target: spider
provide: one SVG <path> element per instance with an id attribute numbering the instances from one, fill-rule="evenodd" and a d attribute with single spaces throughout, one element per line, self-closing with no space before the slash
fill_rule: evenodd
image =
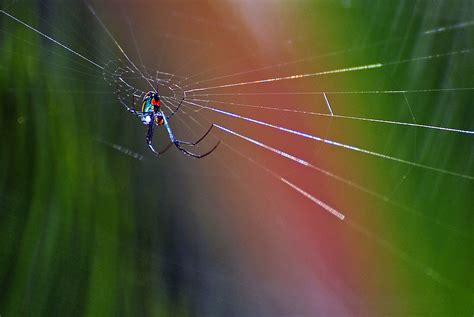
<path id="1" fill-rule="evenodd" d="M 142 123 L 148 126 L 148 129 L 146 137 L 146 142 L 151 151 L 158 156 L 164 153 L 174 144 L 176 148 L 186 155 L 200 159 L 212 153 L 217 148 L 221 141 L 218 141 L 208 152 L 201 154 L 196 154 L 187 150 L 187 149 L 182 146 L 195 146 L 201 142 L 211 131 L 214 126 L 213 123 L 210 127 L 204 134 L 204 135 L 194 142 L 181 141 L 176 138 L 170 126 L 168 121 L 179 109 L 185 99 L 185 96 L 179 103 L 175 110 L 174 109 L 168 117 L 161 109 L 161 102 L 157 87 L 156 91 L 149 91 L 143 98 L 142 109 L 139 111 L 135 110 L 135 95 L 132 95 L 132 106 L 128 107 L 124 102 L 123 104 L 129 112 L 135 115 L 140 119 Z M 154 147 L 152 142 L 155 126 L 165 126 L 170 142 L 163 150 L 157 151 Z"/>

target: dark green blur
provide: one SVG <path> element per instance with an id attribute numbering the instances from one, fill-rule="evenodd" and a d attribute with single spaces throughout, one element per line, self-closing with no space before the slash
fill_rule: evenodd
<path id="1" fill-rule="evenodd" d="M 0 145 L 0 316 L 63 316 L 86 315 L 90 316 L 143 315 L 179 315 L 185 312 L 173 308 L 160 290 L 159 259 L 149 266 L 151 256 L 146 256 L 146 242 L 140 243 L 136 229 L 135 215 L 129 212 L 133 200 L 128 158 L 120 155 L 101 141 L 119 138 L 126 141 L 129 136 L 110 126 L 124 119 L 111 110 L 118 109 L 113 95 L 102 79 L 102 71 L 2 15 L 0 19 Z M 33 2 L 19 1 L 10 5 L 7 11 L 89 57 L 106 59 L 109 51 L 102 43 L 106 37 L 80 1 L 68 1 L 67 9 L 57 10 L 57 4 L 63 5 L 62 1 Z M 2 8 L 11 1 L 2 2 Z M 153 281 L 155 289 L 149 289 Z"/>
<path id="2" fill-rule="evenodd" d="M 389 198 L 396 204 L 384 204 L 375 199 L 369 200 L 364 213 L 351 217 L 373 234 L 366 234 L 368 243 L 377 247 L 381 253 L 389 255 L 390 263 L 386 268 L 371 268 L 382 271 L 380 280 L 392 280 L 394 289 L 392 297 L 379 299 L 381 315 L 390 314 L 410 316 L 457 316 L 472 315 L 474 307 L 474 248 L 473 229 L 474 183 L 468 180 L 418 168 L 365 156 L 363 161 L 371 189 Z M 307 15 L 319 13 L 320 18 L 313 21 L 312 30 L 325 29 L 328 35 L 325 39 L 334 50 L 352 48 L 349 53 L 325 59 L 325 68 L 334 69 L 376 63 L 386 63 L 413 59 L 426 56 L 456 52 L 474 48 L 474 3 L 469 1 L 343 1 L 349 10 L 341 10 L 340 2 L 307 2 Z M 474 130 L 474 57 L 472 52 L 423 59 L 415 62 L 396 63 L 379 70 L 340 75 L 337 80 L 343 91 L 448 89 L 431 93 L 373 94 L 333 98 L 335 111 L 341 114 L 373 118 L 396 119 L 406 122 Z M 360 135 L 365 142 L 356 140 L 364 147 L 388 155 L 472 176 L 474 172 L 474 136 L 424 129 L 400 128 L 374 124 L 345 122 L 346 132 Z M 467 91 L 449 91 L 449 88 L 472 87 Z M 455 26 L 438 32 L 432 31 L 447 26 Z"/>

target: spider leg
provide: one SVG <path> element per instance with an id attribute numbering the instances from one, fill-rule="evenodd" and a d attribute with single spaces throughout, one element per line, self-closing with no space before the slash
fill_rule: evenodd
<path id="1" fill-rule="evenodd" d="M 118 92 L 116 92 L 117 97 L 120 103 L 124 106 L 127 111 L 138 117 L 140 117 L 142 113 L 143 112 L 136 111 L 134 108 L 135 100 L 135 96 L 136 95 L 132 94 L 132 106 L 130 107 L 128 106 Z M 118 87 L 117 88 L 118 90 Z"/>
<path id="2" fill-rule="evenodd" d="M 167 120 L 166 116 L 163 117 L 164 121 L 164 125 L 168 133 L 171 143 L 173 143 L 176 147 L 179 150 L 184 154 L 199 159 L 204 157 L 210 154 L 217 148 L 220 143 L 220 141 L 217 142 L 208 152 L 201 154 L 196 154 L 192 152 L 189 151 L 181 146 L 182 144 L 185 145 L 195 145 L 198 143 L 208 135 L 211 130 L 213 126 L 197 141 L 193 143 L 191 142 L 186 142 L 180 141 L 176 139 Z"/>
<path id="3" fill-rule="evenodd" d="M 148 146 L 154 154 L 158 156 L 163 154 L 164 153 L 171 147 L 172 143 L 170 142 L 163 150 L 159 151 L 157 151 L 154 147 L 152 142 L 154 129 L 154 124 L 153 120 L 152 120 L 149 125 L 147 133 L 146 140 Z"/>
<path id="4" fill-rule="evenodd" d="M 180 108 L 185 98 L 183 96 L 183 98 L 180 102 L 176 109 L 168 116 L 167 115 L 167 119 L 170 119 Z"/>
<path id="5" fill-rule="evenodd" d="M 135 96 L 136 95 L 132 94 L 132 102 L 131 107 L 127 107 L 127 110 L 133 114 L 136 114 L 135 107 Z"/>
<path id="6" fill-rule="evenodd" d="M 208 152 L 201 154 L 196 154 L 189 151 L 181 147 L 179 143 L 177 141 L 174 143 L 177 148 L 183 153 L 186 155 L 199 159 L 205 157 L 210 154 L 219 146 L 220 142 L 220 139 Z"/>
<path id="7" fill-rule="evenodd" d="M 154 130 L 154 124 L 153 119 L 148 125 L 147 135 L 146 136 L 146 140 L 147 144 L 151 144 L 152 142 Z"/>
<path id="8" fill-rule="evenodd" d="M 181 146 L 181 144 L 185 145 L 194 146 L 201 142 L 211 131 L 214 126 L 214 124 L 212 124 L 209 129 L 205 132 L 205 134 L 196 141 L 194 142 L 190 142 L 178 140 L 175 141 L 178 142 Z"/>
<path id="9" fill-rule="evenodd" d="M 157 151 L 154 147 L 152 143 L 148 143 L 148 146 L 155 155 L 159 156 L 163 154 L 170 148 L 173 143 L 169 143 L 163 150 L 159 151 Z"/>

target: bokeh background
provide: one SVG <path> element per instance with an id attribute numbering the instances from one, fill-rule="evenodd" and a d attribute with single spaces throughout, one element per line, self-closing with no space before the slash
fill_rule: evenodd
<path id="1" fill-rule="evenodd" d="M 113 88 L 104 81 L 102 70 L 1 13 L 0 18 L 0 316 L 122 316 L 472 316 L 474 309 L 473 181 L 312 141 L 206 110 L 188 104 L 172 120 L 172 128 L 182 139 L 195 139 L 212 121 L 303 159 L 346 180 L 342 182 L 215 129 L 207 146 L 219 138 L 224 142 L 210 157 L 195 161 L 172 149 L 163 157 L 155 158 L 145 145 L 145 127 L 119 104 Z M 474 5 L 471 0 L 395 1 L 352 0 L 324 1 L 139 1 L 95 1 L 90 4 L 128 56 L 145 72 L 188 88 L 200 88 L 379 63 L 391 63 L 381 68 L 282 81 L 212 89 L 194 93 L 195 103 L 236 113 L 384 154 L 472 177 L 474 173 L 474 140 L 472 134 L 304 114 L 235 105 L 240 104 L 325 113 L 329 110 L 321 93 L 326 91 L 334 114 L 422 124 L 474 131 L 474 59 L 471 51 L 474 37 Z M 82 1 L 35 1 L 1 1 L 1 8 L 99 65 L 125 58 Z M 343 222 L 279 180 L 281 176 L 346 215 Z M 163 145 L 167 138 L 163 130 L 156 130 L 156 143 Z M 392 90 L 413 92 L 402 93 L 361 93 Z M 146 82 L 139 79 L 133 83 L 148 90 Z"/>

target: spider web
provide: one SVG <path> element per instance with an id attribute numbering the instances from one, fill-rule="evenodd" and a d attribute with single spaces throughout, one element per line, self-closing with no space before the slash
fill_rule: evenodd
<path id="1" fill-rule="evenodd" d="M 85 80 L 98 84 L 103 79 L 109 88 L 90 93 L 105 94 L 112 91 L 123 106 L 137 109 L 145 93 L 158 88 L 165 111 L 173 111 L 184 97 L 183 108 L 173 119 L 171 125 L 184 135 L 193 139 L 212 124 L 217 128 L 210 138 L 222 140 L 222 147 L 207 160 L 224 169 L 234 181 L 242 182 L 234 166 L 222 158 L 220 151 L 231 153 L 235 160 L 248 163 L 248 168 L 277 181 L 286 190 L 309 202 L 313 209 L 337 220 L 337 225 L 350 227 L 409 266 L 446 288 L 464 292 L 463 286 L 457 284 L 388 239 L 373 231 L 348 209 L 342 209 L 341 198 L 320 192 L 320 187 L 302 179 L 302 175 L 313 174 L 335 188 L 348 189 L 368 198 L 434 226 L 442 234 L 448 233 L 460 241 L 472 243 L 472 233 L 395 198 L 414 172 L 427 180 L 422 183 L 460 183 L 462 187 L 472 187 L 474 176 L 472 165 L 472 143 L 474 131 L 471 120 L 446 120 L 449 111 L 459 118 L 469 113 L 462 104 L 448 105 L 443 109 L 435 109 L 447 113 L 439 120 L 417 105 L 417 101 L 447 98 L 456 101 L 456 95 L 472 95 L 474 88 L 468 80 L 466 86 L 451 86 L 440 81 L 433 85 L 394 83 L 391 78 L 395 72 L 417 72 L 430 67 L 430 63 L 444 61 L 472 63 L 473 45 L 461 41 L 457 47 L 420 49 L 423 53 L 405 58 L 399 51 L 359 62 L 362 53 L 384 47 L 396 48 L 409 38 L 422 43 L 434 37 L 470 34 L 474 21 L 470 20 L 435 26 L 403 36 L 394 36 L 369 43 L 262 65 L 241 68 L 244 62 L 256 63 L 262 53 L 251 51 L 247 54 L 238 54 L 218 65 L 199 66 L 211 52 L 218 52 L 221 44 L 160 31 L 159 53 L 166 52 L 167 46 L 184 44 L 193 52 L 185 62 L 181 61 L 166 71 L 166 58 L 157 58 L 155 66 L 147 67 L 135 28 L 139 27 L 123 9 L 120 16 L 129 33 L 126 38 L 129 44 L 126 49 L 92 5 L 86 6 L 110 42 L 104 46 L 106 53 L 83 36 L 90 45 L 80 47 L 68 41 L 67 32 L 51 26 L 61 41 L 15 16 L 14 8 L 21 5 L 13 2 L 0 12 L 63 49 L 63 53 L 56 53 L 60 59 L 75 61 L 77 65 L 71 71 L 93 77 Z M 374 167 L 374 171 L 387 170 L 387 187 L 368 182 L 365 177 L 333 166 L 318 157 L 326 153 L 331 158 L 361 162 Z M 236 35 L 237 27 L 179 11 L 172 11 L 168 14 L 176 24 L 182 20 L 212 28 L 220 27 L 228 35 Z M 423 155 L 420 146 L 428 147 L 437 139 L 448 140 L 457 159 L 435 161 Z M 159 162 L 146 152 L 138 153 L 125 145 L 99 139 L 101 143 L 137 160 Z M 366 75 L 375 73 L 380 83 L 344 90 L 332 89 L 333 83 L 339 79 L 353 83 L 359 78 L 366 83 Z M 366 131 L 381 133 L 381 140 L 373 146 L 352 135 L 352 129 L 359 131 L 369 125 Z M 350 107 L 360 99 L 370 104 L 369 113 Z M 333 59 L 342 56 L 357 62 L 333 66 Z M 376 107 L 384 107 L 383 102 L 394 108 L 389 117 Z M 308 127 L 308 119 L 318 119 L 319 127 Z M 269 195 L 268 189 L 261 188 L 262 196 Z M 93 68 L 101 73 L 100 78 L 92 73 Z M 310 91 L 306 87 L 322 87 Z"/>

